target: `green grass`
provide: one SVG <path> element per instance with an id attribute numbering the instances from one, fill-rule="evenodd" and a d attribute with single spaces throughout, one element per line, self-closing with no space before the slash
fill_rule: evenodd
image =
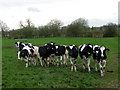
<path id="1" fill-rule="evenodd" d="M 57 37 L 59 38 L 45 38 L 33 39 L 21 40 L 17 40 L 3 39 L 2 49 L 2 87 L 5 88 L 117 88 L 118 86 L 118 38 L 71 38 L 61 38 Z M 106 71 L 109 70 L 113 70 L 113 72 L 112 73 L 108 72 L 107 71 L 105 77 L 103 77 L 101 78 L 99 73 L 94 71 L 94 69 L 92 69 L 91 73 L 88 73 L 87 70 L 83 72 L 82 69 L 82 62 L 80 58 L 81 57 L 78 57 L 77 66 L 78 71 L 76 72 L 71 72 L 70 70 L 70 66 L 64 67 L 59 67 L 53 66 L 49 67 L 33 66 L 31 66 L 27 68 L 25 67 L 25 63 L 17 60 L 17 48 L 9 48 L 16 46 L 13 44 L 17 41 L 30 42 L 34 45 L 38 45 L 39 46 L 43 45 L 52 41 L 56 43 L 56 44 L 60 44 L 69 45 L 74 44 L 78 46 L 85 43 L 90 43 L 94 45 L 96 44 L 101 45 L 103 45 L 110 49 L 110 50 L 111 51 L 107 52 L 108 58 L 107 60 Z M 91 60 L 91 67 L 94 68 L 94 63 L 92 57 Z"/>

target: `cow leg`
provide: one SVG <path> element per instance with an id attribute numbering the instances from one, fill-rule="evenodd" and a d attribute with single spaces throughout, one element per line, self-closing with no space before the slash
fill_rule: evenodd
<path id="1" fill-rule="evenodd" d="M 77 60 L 75 58 L 74 63 L 74 71 L 76 72 L 77 71 L 76 66 L 76 62 Z"/>
<path id="2" fill-rule="evenodd" d="M 67 62 L 69 58 L 68 55 L 65 55 L 66 61 L 66 67 L 68 63 Z"/>
<path id="3" fill-rule="evenodd" d="M 103 74 L 105 72 L 106 60 L 103 60 Z"/>
<path id="4" fill-rule="evenodd" d="M 66 57 L 67 56 L 63 55 L 63 59 L 64 63 L 63 61 L 64 65 L 67 65 L 67 62 Z"/>
<path id="5" fill-rule="evenodd" d="M 35 67 L 37 64 L 36 57 L 35 59 L 34 57 Z"/>
<path id="6" fill-rule="evenodd" d="M 48 62 L 49 60 L 49 65 L 52 65 L 54 61 L 54 57 L 53 59 L 54 56 L 50 56 Z"/>
<path id="7" fill-rule="evenodd" d="M 33 58 L 28 58 L 28 65 L 31 65 L 31 59 Z"/>
<path id="8" fill-rule="evenodd" d="M 71 70 L 72 72 L 74 68 L 73 64 L 72 63 Z"/>
<path id="9" fill-rule="evenodd" d="M 36 66 L 36 61 L 35 57 L 31 58 L 33 59 L 33 65 Z"/>
<path id="10" fill-rule="evenodd" d="M 40 60 L 41 66 L 43 66 L 43 63 L 41 57 Z"/>
<path id="11" fill-rule="evenodd" d="M 40 61 L 41 66 L 43 66 L 42 59 L 39 55 L 38 58 L 39 62 Z"/>
<path id="12" fill-rule="evenodd" d="M 17 54 L 18 56 L 19 61 L 21 59 L 20 56 L 20 52 L 19 50 Z"/>
<path id="13" fill-rule="evenodd" d="M 68 64 L 69 57 L 68 54 L 65 55 L 66 59 L 66 67 Z"/>
<path id="14" fill-rule="evenodd" d="M 45 58 L 43 59 L 45 63 L 45 68 L 47 65 L 47 58 Z"/>
<path id="15" fill-rule="evenodd" d="M 71 66 L 71 71 L 73 71 L 73 67 L 74 69 L 72 58 L 70 58 Z"/>
<path id="16" fill-rule="evenodd" d="M 48 57 L 47 60 L 47 66 L 49 66 L 50 62 L 50 57 Z"/>
<path id="17" fill-rule="evenodd" d="M 74 66 L 74 71 L 76 72 L 77 71 L 76 67 L 76 63 Z"/>
<path id="18" fill-rule="evenodd" d="M 34 60 L 33 56 L 31 59 L 30 57 L 32 65 L 36 64 L 35 63 Z"/>
<path id="19" fill-rule="evenodd" d="M 54 61 L 54 56 L 51 56 L 49 64 L 50 63 L 52 65 Z"/>
<path id="20" fill-rule="evenodd" d="M 56 56 L 57 60 L 56 58 L 56 64 L 58 68 L 59 65 L 59 58 L 60 57 Z"/>
<path id="21" fill-rule="evenodd" d="M 97 69 L 97 60 L 95 58 L 94 62 L 95 66 L 95 71 L 99 71 Z"/>
<path id="22" fill-rule="evenodd" d="M 59 59 L 57 57 L 57 66 L 59 66 Z"/>
<path id="23" fill-rule="evenodd" d="M 82 59 L 83 66 L 82 67 L 84 71 L 86 67 L 86 59 L 87 59 L 83 54 Z"/>
<path id="24" fill-rule="evenodd" d="M 63 62 L 62 64 L 63 61 L 63 57 L 61 56 L 60 56 L 60 62 L 62 66 Z"/>
<path id="25" fill-rule="evenodd" d="M 100 61 L 99 64 L 101 76 L 104 76 L 103 72 L 103 68 Z"/>
<path id="26" fill-rule="evenodd" d="M 26 63 L 26 69 L 28 67 L 29 61 L 27 57 L 25 61 Z"/>
<path id="27" fill-rule="evenodd" d="M 53 65 L 56 65 L 56 60 L 57 62 L 56 57 L 57 56 L 54 56 L 53 61 Z"/>
<path id="28" fill-rule="evenodd" d="M 85 59 L 83 58 L 82 60 L 83 64 L 82 68 L 83 68 L 84 71 L 85 69 Z"/>
<path id="29" fill-rule="evenodd" d="M 34 60 L 35 59 L 31 58 L 31 62 L 34 66 Z"/>
<path id="30" fill-rule="evenodd" d="M 92 71 L 90 69 L 90 58 L 87 58 L 87 62 L 88 72 Z"/>

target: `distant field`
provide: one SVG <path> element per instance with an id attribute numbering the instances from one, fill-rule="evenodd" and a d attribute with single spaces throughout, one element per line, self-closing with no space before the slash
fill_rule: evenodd
<path id="1" fill-rule="evenodd" d="M 41 38 L 37 39 L 33 39 L 19 40 L 3 39 L 2 42 L 2 86 L 4 88 L 117 88 L 118 86 L 118 38 Z M 31 66 L 27 68 L 25 67 L 25 63 L 17 60 L 17 49 L 14 44 L 16 41 L 29 42 L 30 42 L 34 45 L 39 45 L 37 46 L 43 45 L 52 41 L 59 45 L 60 44 L 69 45 L 74 44 L 78 46 L 82 44 L 89 43 L 95 45 L 95 44 L 102 45 L 103 45 L 110 49 L 110 50 L 111 51 L 107 52 L 108 58 L 107 60 L 106 71 L 109 70 L 113 70 L 113 72 L 106 72 L 106 73 L 105 77 L 100 77 L 99 73 L 95 72 L 94 69 L 94 63 L 92 57 L 91 60 L 91 68 L 93 68 L 90 74 L 89 72 L 88 74 L 87 70 L 83 72 L 82 69 L 82 62 L 80 58 L 81 57 L 78 57 L 77 66 L 77 72 L 71 72 L 70 70 L 70 66 L 64 67 L 58 67 L 54 66 L 50 67 L 46 67 L 36 66 Z"/>

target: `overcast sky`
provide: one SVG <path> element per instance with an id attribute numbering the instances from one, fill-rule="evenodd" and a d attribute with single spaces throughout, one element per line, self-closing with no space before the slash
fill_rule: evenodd
<path id="1" fill-rule="evenodd" d="M 10 29 L 14 29 L 19 28 L 19 22 L 21 21 L 25 22 L 26 19 L 30 18 L 30 20 L 34 23 L 36 27 L 38 26 L 45 25 L 53 19 L 57 19 L 62 21 L 64 24 L 65 25 L 69 24 L 73 21 L 79 18 L 84 18 L 88 20 L 89 27 L 90 26 L 101 26 L 106 24 L 110 22 L 118 24 L 118 1 L 120 0 L 0 0 L 0 20 L 1 20 L 7 24 L 10 28 Z"/>

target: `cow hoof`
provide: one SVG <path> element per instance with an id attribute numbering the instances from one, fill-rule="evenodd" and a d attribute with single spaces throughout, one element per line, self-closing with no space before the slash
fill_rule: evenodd
<path id="1" fill-rule="evenodd" d="M 17 60 L 21 61 L 23 60 L 19 59 Z"/>
<path id="2" fill-rule="evenodd" d="M 22 58 L 17 58 L 20 59 Z"/>
<path id="3" fill-rule="evenodd" d="M 77 72 L 77 70 L 74 71 Z"/>
<path id="4" fill-rule="evenodd" d="M 104 74 L 101 74 L 101 77 L 104 77 Z"/>
<path id="5" fill-rule="evenodd" d="M 73 71 L 73 69 L 70 70 Z"/>

